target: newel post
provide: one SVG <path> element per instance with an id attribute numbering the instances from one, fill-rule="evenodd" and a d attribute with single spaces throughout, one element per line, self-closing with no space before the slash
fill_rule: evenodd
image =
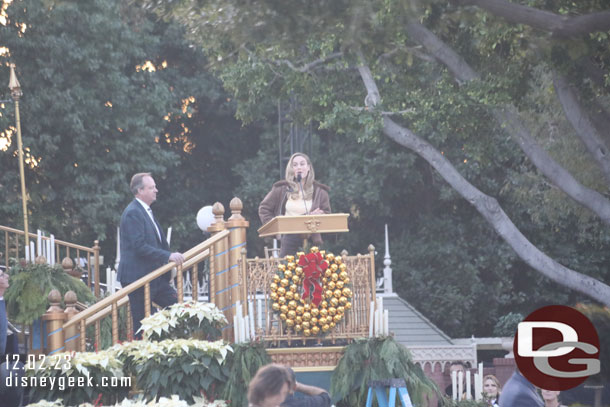
<path id="1" fill-rule="evenodd" d="M 231 216 L 226 223 L 226 227 L 230 231 L 229 240 L 229 285 L 231 293 L 231 300 L 232 311 L 231 316 L 235 315 L 236 311 L 234 305 L 239 300 L 242 307 L 242 315 L 248 314 L 246 299 L 242 294 L 246 291 L 240 285 L 240 274 L 244 275 L 239 267 L 242 250 L 246 248 L 246 236 L 249 223 L 241 214 L 243 207 L 242 201 L 235 196 L 230 202 Z M 244 279 L 242 284 L 248 284 Z M 242 267 L 247 266 L 242 263 Z"/>
<path id="2" fill-rule="evenodd" d="M 42 317 L 42 320 L 46 322 L 46 329 L 44 333 L 47 337 L 45 351 L 46 355 L 51 355 L 57 352 L 62 352 L 64 349 L 64 337 L 63 324 L 66 319 L 66 315 L 60 305 L 61 301 L 61 295 L 58 290 L 54 289 L 48 294 L 48 299 L 50 306 L 46 312 Z"/>
<path id="3" fill-rule="evenodd" d="M 229 261 L 228 251 L 228 239 L 223 239 L 218 241 L 211 247 L 209 269 L 209 301 L 215 304 L 218 308 L 224 312 L 228 321 L 232 321 L 230 310 L 227 312 L 230 303 L 228 292 L 229 283 L 227 274 Z M 215 218 L 214 222 L 207 230 L 212 236 L 226 229 L 224 218 L 225 208 L 219 201 L 213 205 L 212 212 Z M 223 330 L 223 339 L 230 339 L 229 329 Z"/>
<path id="4" fill-rule="evenodd" d="M 64 334 L 65 351 L 78 351 L 79 342 L 78 339 L 80 335 L 78 331 L 78 327 L 76 324 L 66 328 Z M 65 321 L 68 321 L 74 317 L 78 312 L 76 308 L 77 296 L 73 291 L 69 291 L 64 295 L 65 311 L 64 310 L 65 317 Z"/>

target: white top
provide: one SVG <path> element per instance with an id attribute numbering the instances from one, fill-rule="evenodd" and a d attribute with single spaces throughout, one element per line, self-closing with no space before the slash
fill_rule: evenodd
<path id="1" fill-rule="evenodd" d="M 289 198 L 286 202 L 285 211 L 285 216 L 291 216 L 304 215 L 311 211 L 312 204 L 312 200 L 294 199 Z"/>
<path id="2" fill-rule="evenodd" d="M 158 235 L 160 241 L 163 241 L 160 231 L 154 219 L 153 215 L 152 210 L 149 205 L 148 205 L 144 202 L 138 198 L 135 198 L 144 208 L 146 212 L 150 218 L 155 228 Z"/>

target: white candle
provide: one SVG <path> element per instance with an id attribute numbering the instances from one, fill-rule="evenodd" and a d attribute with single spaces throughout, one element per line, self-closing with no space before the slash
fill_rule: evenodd
<path id="1" fill-rule="evenodd" d="M 457 388 L 457 373 L 456 371 L 452 371 L 451 373 L 452 385 L 452 398 L 453 400 L 457 400 L 457 393 L 458 395 Z"/>
<path id="2" fill-rule="evenodd" d="M 40 230 L 37 230 L 37 248 L 36 257 L 40 255 L 41 255 L 42 249 L 41 244 L 41 240 L 42 234 Z"/>
<path id="3" fill-rule="evenodd" d="M 463 371 L 459 371 L 458 374 L 458 380 L 457 387 L 458 385 L 457 399 L 458 401 L 462 400 L 462 395 L 464 390 L 463 387 L 464 373 Z"/>
<path id="4" fill-rule="evenodd" d="M 253 302 L 249 300 L 248 305 L 248 312 L 249 322 L 250 334 L 249 339 L 254 339 L 255 337 L 254 321 Z"/>
<path id="5" fill-rule="evenodd" d="M 29 246 L 26 246 L 25 249 L 25 258 L 26 262 L 29 262 L 30 261 L 29 254 Z"/>
<path id="6" fill-rule="evenodd" d="M 35 249 L 35 245 L 33 241 L 30 241 L 30 251 L 29 249 L 30 255 L 30 261 L 33 262 L 35 261 L 36 255 Z"/>
<path id="7" fill-rule="evenodd" d="M 466 398 L 467 400 L 471 400 L 472 399 L 471 390 L 471 373 L 468 369 L 468 371 L 466 371 Z"/>
<path id="8" fill-rule="evenodd" d="M 389 336 L 389 312 L 388 310 L 384 310 L 384 335 Z"/>
<path id="9" fill-rule="evenodd" d="M 244 338 L 243 338 L 245 342 L 249 341 L 249 325 L 248 316 L 246 316 L 242 318 L 243 328 L 244 326 L 243 335 Z"/>
<path id="10" fill-rule="evenodd" d="M 50 235 L 51 249 L 51 263 L 53 266 L 56 262 L 55 242 L 55 239 L 53 234 Z"/>
<path id="11" fill-rule="evenodd" d="M 477 401 L 481 399 L 481 392 L 479 388 L 479 375 L 478 373 L 474 373 L 474 382 L 475 400 L 477 400 Z"/>
<path id="12" fill-rule="evenodd" d="M 46 241 L 46 254 L 45 256 L 47 260 L 47 264 L 52 264 L 51 261 L 51 242 L 48 238 Z"/>
<path id="13" fill-rule="evenodd" d="M 257 299 L 257 323 L 258 327 L 262 329 L 263 326 L 262 321 L 262 307 L 263 301 L 259 299 L 258 301 Z"/>
<path id="14" fill-rule="evenodd" d="M 234 339 L 235 343 L 240 343 L 239 336 L 239 330 L 238 319 L 237 315 L 234 315 L 233 317 L 234 335 Z"/>
<path id="15" fill-rule="evenodd" d="M 373 328 L 374 328 L 375 318 L 375 313 L 374 306 L 375 304 L 372 300 L 370 303 L 370 308 L 369 327 L 369 337 L 373 337 L 374 333 Z"/>
<path id="16" fill-rule="evenodd" d="M 483 392 L 483 377 L 484 379 L 483 370 L 483 364 L 482 362 L 478 364 L 478 385 L 479 387 L 478 396 L 480 400 L 482 397 L 481 393 Z"/>

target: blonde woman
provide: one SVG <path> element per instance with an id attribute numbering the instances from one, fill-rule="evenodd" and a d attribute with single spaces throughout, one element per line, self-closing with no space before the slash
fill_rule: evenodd
<path id="1" fill-rule="evenodd" d="M 486 375 L 483 379 L 483 391 L 485 394 L 485 398 L 487 402 L 490 407 L 499 407 L 499 399 L 501 391 L 501 386 L 499 381 L 496 376 L 492 375 Z"/>
<path id="2" fill-rule="evenodd" d="M 316 181 L 314 169 L 308 156 L 302 153 L 295 153 L 289 159 L 285 173 L 285 179 L 275 183 L 270 191 L 259 205 L 259 216 L 263 225 L 275 217 L 282 215 L 290 216 L 327 213 L 331 212 L 329 197 L 328 193 L 329 187 Z M 280 257 L 296 253 L 303 242 L 303 235 L 281 235 L 281 246 Z M 316 246 L 322 244 L 321 234 L 312 234 L 311 239 Z"/>

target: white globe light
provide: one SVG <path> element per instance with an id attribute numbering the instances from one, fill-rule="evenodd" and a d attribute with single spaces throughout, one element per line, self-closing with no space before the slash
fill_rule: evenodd
<path id="1" fill-rule="evenodd" d="M 212 212 L 212 206 L 207 205 L 201 208 L 198 212 L 196 218 L 197 224 L 200 229 L 204 232 L 206 232 L 208 227 L 211 226 L 214 221 L 214 216 Z"/>

